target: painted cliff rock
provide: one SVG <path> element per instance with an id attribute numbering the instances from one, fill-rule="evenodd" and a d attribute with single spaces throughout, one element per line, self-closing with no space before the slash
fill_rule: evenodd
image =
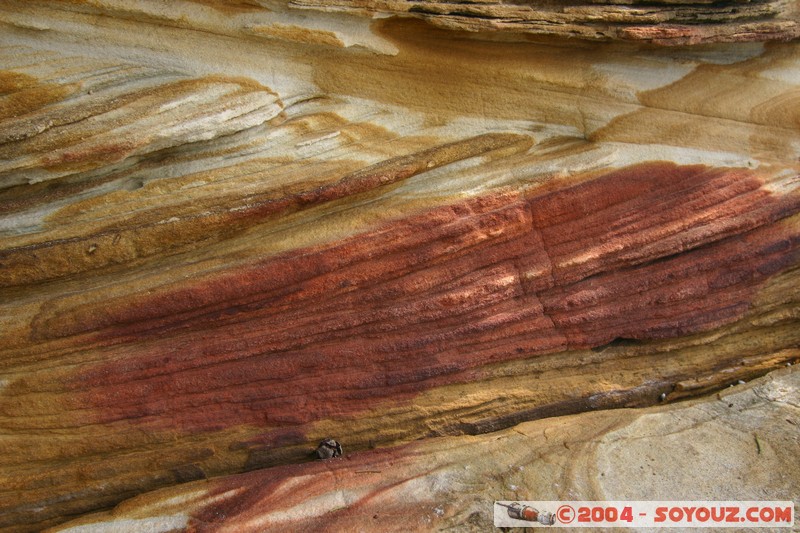
<path id="1" fill-rule="evenodd" d="M 468 523 L 456 508 L 411 504 L 409 492 L 432 490 L 430 472 L 450 472 L 461 458 L 475 471 L 435 496 L 473 506 L 493 497 L 495 485 L 474 486 L 492 470 L 508 475 L 496 458 L 522 453 L 515 440 L 567 421 L 581 439 L 601 442 L 612 424 L 627 424 L 629 441 L 662 432 L 663 425 L 638 425 L 653 405 L 697 396 L 697 406 L 714 405 L 718 390 L 762 376 L 800 360 L 800 48 L 796 2 L 518 3 L 229 1 L 8 0 L 0 4 L 0 456 L 0 530 L 37 531 L 73 520 L 103 523 L 124 516 L 129 528 L 147 530 L 172 512 L 170 498 L 194 502 L 171 523 L 177 528 L 250 530 L 272 527 L 306 528 L 310 523 L 278 496 L 299 475 L 309 490 L 296 498 L 320 498 L 320 517 L 342 507 L 341 528 L 372 527 L 372 504 L 366 514 L 329 477 L 370 493 L 388 483 L 427 479 L 420 487 L 387 491 L 383 504 L 418 529 Z M 581 489 L 588 481 L 573 471 L 557 481 L 520 477 L 520 496 L 610 495 Z M 758 467 L 798 486 L 800 478 L 779 453 L 760 453 Z M 559 444 L 546 452 L 552 464 L 591 463 L 592 444 L 572 449 Z M 725 450 L 729 437 L 690 427 L 675 437 Z M 765 450 L 797 450 L 797 442 L 776 431 L 760 437 Z M 609 464 L 598 470 L 610 479 L 632 472 Z M 664 475 L 666 486 L 691 478 L 682 471 Z M 330 438 L 338 444 L 319 461 L 318 446 Z M 745 473 L 749 459 L 733 454 L 730 463 Z M 660 453 L 658 468 L 680 451 L 674 446 Z M 727 484 L 712 468 L 704 484 Z M 780 380 L 796 395 L 794 377 Z"/>

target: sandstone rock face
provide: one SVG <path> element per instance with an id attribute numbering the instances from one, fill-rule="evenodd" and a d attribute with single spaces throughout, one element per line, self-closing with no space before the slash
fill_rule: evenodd
<path id="1" fill-rule="evenodd" d="M 583 2 L 564 0 L 545 2 L 487 0 L 446 1 L 428 0 L 292 0 L 289 5 L 301 8 L 358 13 L 365 15 L 393 14 L 420 18 L 440 27 L 471 31 L 501 31 L 571 37 L 593 40 L 625 40 L 650 42 L 662 45 L 680 45 L 712 42 L 786 40 L 800 36 L 797 6 L 777 1 L 748 2 L 741 0 L 718 3 L 708 0 L 691 1 L 683 0 L 620 0 L 590 0 Z"/>
<path id="2" fill-rule="evenodd" d="M 767 378 L 759 387 L 783 387 L 785 400 L 748 396 L 737 423 L 745 436 L 724 432 L 712 419 L 677 432 L 666 428 L 668 417 L 724 408 L 713 394 L 740 380 L 749 381 L 800 359 L 800 56 L 796 3 L 534 3 L 178 1 L 7 1 L 0 4 L 0 436 L 0 529 L 34 531 L 112 507 L 131 497 L 173 485 L 79 522 L 138 530 L 302 528 L 319 525 L 293 507 L 308 504 L 344 528 L 372 527 L 375 504 L 393 512 L 396 529 L 410 518 L 417 529 L 487 524 L 478 506 L 492 498 L 511 464 L 527 465 L 515 499 L 575 496 L 642 500 L 667 494 L 620 481 L 641 466 L 664 478 L 666 488 L 695 484 L 684 499 L 721 497 L 726 474 L 712 464 L 702 484 L 686 470 L 662 471 L 689 445 L 708 455 L 715 449 L 753 483 L 725 498 L 793 499 L 800 477 L 788 464 L 798 449 L 784 422 L 797 402 L 795 373 Z M 557 486 L 535 473 L 532 445 L 567 472 Z M 341 441 L 345 458 L 310 466 L 316 446 L 328 436 Z M 754 459 L 738 448 L 755 433 L 766 448 Z M 661 410 L 622 410 L 693 397 L 704 399 Z M 295 501 L 283 497 L 295 482 L 308 487 Z M 455 476 L 458 460 L 472 470 Z M 440 498 L 460 503 L 440 508 Z"/>
<path id="3" fill-rule="evenodd" d="M 479 436 L 435 438 L 393 448 L 355 453 L 343 459 L 278 467 L 218 479 L 198 481 L 144 495 L 122 504 L 111 512 L 96 515 L 67 524 L 61 531 L 78 533 L 106 528 L 146 528 L 150 531 L 192 530 L 243 531 L 330 530 L 428 531 L 433 530 L 492 531 L 494 500 L 631 500 L 730 499 L 779 500 L 797 493 L 800 409 L 800 371 L 781 372 L 704 400 L 656 408 L 609 410 L 528 422 L 507 430 Z"/>

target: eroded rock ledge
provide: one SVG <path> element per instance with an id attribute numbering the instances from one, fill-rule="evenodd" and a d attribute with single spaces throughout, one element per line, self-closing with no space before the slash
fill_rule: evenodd
<path id="1" fill-rule="evenodd" d="M 721 42 L 789 40 L 800 35 L 800 8 L 795 4 L 778 0 L 764 0 L 753 2 L 745 0 L 720 1 L 706 0 L 593 0 L 581 1 L 559 0 L 546 2 L 486 0 L 446 1 L 422 0 L 291 0 L 290 5 L 302 8 L 359 13 L 364 15 L 387 14 L 417 17 L 444 28 L 481 32 L 499 31 L 598 40 L 625 40 L 650 42 L 662 45 L 680 45 Z"/>
<path id="2" fill-rule="evenodd" d="M 701 8 L 717 18 L 692 25 L 700 39 L 627 43 L 627 21 L 574 19 L 581 32 L 605 24 L 604 42 L 530 36 L 531 27 L 464 25 L 438 3 L 426 3 L 425 21 L 362 16 L 399 12 L 406 3 L 306 5 L 266 2 L 56 1 L 35 0 L 0 4 L 0 442 L 0 529 L 31 532 L 104 509 L 142 493 L 196 479 L 258 470 L 234 484 L 283 472 L 348 471 L 341 476 L 362 479 L 348 466 L 302 466 L 322 437 L 338 435 L 361 462 L 419 452 L 424 459 L 401 462 L 392 479 L 412 479 L 416 467 L 436 469 L 439 446 L 496 446 L 490 433 L 563 414 L 584 438 L 603 435 L 606 422 L 645 413 L 586 411 L 643 406 L 706 395 L 800 360 L 800 44 L 788 40 L 794 30 L 748 33 L 738 26 L 792 18 L 791 4 L 746 3 L 739 19 L 719 4 L 652 4 L 671 24 Z M 463 9 L 531 11 L 534 5 L 468 4 Z M 775 456 L 758 457 L 765 472 L 788 472 Z M 575 7 L 549 5 L 546 11 L 565 16 Z M 566 448 L 559 461 L 584 460 Z M 663 47 L 710 40 L 737 42 Z M 621 7 L 596 4 L 606 14 Z"/>
<path id="3" fill-rule="evenodd" d="M 796 493 L 796 481 L 800 475 L 796 458 L 800 448 L 796 431 L 800 420 L 800 371 L 775 373 L 750 384 L 699 401 L 649 409 L 604 411 L 524 423 L 509 430 L 478 436 L 428 439 L 399 447 L 354 453 L 331 461 L 272 468 L 241 475 L 189 483 L 138 497 L 109 512 L 70 523 L 56 531 L 92 531 L 93 527 L 139 528 L 154 532 L 186 529 L 194 531 L 284 531 L 288 529 L 353 531 L 368 528 L 383 531 L 429 531 L 433 530 L 484 531 L 493 529 L 492 509 L 494 500 L 676 500 L 702 497 L 708 500 L 735 500 L 746 496 L 759 500 L 782 500 Z M 766 473 L 763 464 L 781 469 Z M 688 457 L 692 460 L 675 461 L 675 457 Z M 722 479 L 736 480 L 730 483 L 717 483 Z"/>

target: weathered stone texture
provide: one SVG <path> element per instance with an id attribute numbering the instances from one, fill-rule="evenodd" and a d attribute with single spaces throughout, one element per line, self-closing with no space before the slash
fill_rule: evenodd
<path id="1" fill-rule="evenodd" d="M 747 385 L 699 401 L 638 410 L 613 410 L 528 422 L 500 432 L 473 437 L 435 438 L 389 449 L 360 452 L 325 462 L 277 467 L 224 478 L 199 481 L 137 497 L 108 512 L 73 522 L 59 531 L 93 531 L 92 527 L 145 528 L 151 531 L 285 531 L 289 529 L 336 531 L 376 530 L 385 531 L 429 531 L 433 530 L 484 531 L 493 529 L 492 509 L 494 500 L 675 500 L 690 499 L 723 500 L 780 500 L 797 495 L 800 410 L 800 371 L 776 373 Z"/>
<path id="2" fill-rule="evenodd" d="M 375 500 L 421 529 L 472 522 L 459 509 L 477 505 L 500 485 L 478 483 L 508 458 L 534 464 L 516 445 L 542 447 L 552 465 L 608 461 L 588 453 L 622 423 L 632 451 L 644 434 L 662 434 L 662 422 L 639 426 L 650 411 L 607 411 L 705 395 L 691 413 L 716 404 L 712 394 L 740 380 L 748 381 L 800 360 L 800 45 L 796 40 L 796 4 L 772 2 L 526 5 L 423 2 L 122 1 L 10 0 L 0 3 L 0 443 L 0 529 L 34 531 L 106 509 L 140 494 L 202 478 L 256 472 L 141 496 L 101 520 L 126 519 L 133 529 L 150 529 L 177 504 L 191 509 L 165 524 L 274 525 L 283 483 L 299 475 L 320 501 L 356 508 L 331 485 L 331 476 L 367 494 L 393 482 L 402 484 Z M 427 519 L 433 501 L 407 499 L 436 485 L 434 472 L 455 472 L 446 451 L 475 470 L 439 495 L 466 505 Z M 304 466 L 323 437 L 341 439 L 347 457 L 335 463 Z M 799 483 L 775 446 L 757 458 L 763 471 Z M 572 442 L 560 425 L 566 420 L 583 445 L 575 449 L 540 441 L 535 420 Z M 684 442 L 722 449 L 738 439 L 687 428 Z M 342 511 L 342 527 L 369 526 L 372 515 Z M 608 465 L 592 467 L 608 481 L 630 471 Z M 751 397 L 778 427 L 778 406 Z M 287 511 L 283 518 L 299 528 L 316 525 Z M 517 486 L 531 490 L 545 478 L 523 476 Z M 733 466 L 749 472 L 742 455 L 730 455 Z M 595 486 L 579 495 L 609 496 Z M 570 488 L 541 488 L 566 497 Z M 797 450 L 777 428 L 774 437 Z M 707 484 L 723 483 L 714 469 Z"/>

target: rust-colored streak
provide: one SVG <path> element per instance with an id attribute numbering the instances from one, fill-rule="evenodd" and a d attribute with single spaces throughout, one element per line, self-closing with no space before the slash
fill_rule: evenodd
<path id="1" fill-rule="evenodd" d="M 356 497 L 357 501 L 345 508 L 324 513 L 322 517 L 310 515 L 292 520 L 291 528 L 299 527 L 304 530 L 349 531 L 360 528 L 358 524 L 375 523 L 377 530 L 382 528 L 371 512 L 369 516 L 362 514 L 377 500 L 381 500 L 381 493 L 411 480 L 402 474 L 404 468 L 414 471 L 414 477 L 423 477 L 433 469 L 416 463 L 421 453 L 415 444 L 350 454 L 345 459 L 283 466 L 212 480 L 201 502 L 192 511 L 187 530 L 194 532 L 266 530 L 272 531 L 285 530 L 290 524 L 279 516 L 264 516 L 264 509 L 289 509 L 304 506 L 315 495 L 324 496 L 325 491 L 334 482 L 338 490 Z M 389 500 L 381 505 L 381 518 L 385 525 L 387 517 L 418 516 L 431 507 L 432 501 L 400 502 Z M 365 492 L 365 483 L 371 484 L 369 492 Z"/>
<path id="2" fill-rule="evenodd" d="M 203 212 L 166 221 L 156 212 L 155 216 L 137 220 L 123 228 L 115 226 L 84 236 L 42 242 L 0 251 L 0 259 L 4 267 L 0 274 L 0 286 L 11 286 L 61 277 L 160 254 L 175 252 L 205 241 L 221 239 L 261 221 L 296 212 L 308 207 L 362 194 L 448 164 L 497 151 L 525 151 L 534 142 L 529 135 L 489 133 L 445 144 L 403 156 L 398 156 L 345 175 L 336 181 L 299 191 L 280 194 L 273 190 L 248 198 L 246 202 L 224 207 L 214 207 Z M 49 337 L 76 333 L 82 328 L 94 329 L 99 325 L 68 314 L 55 317 L 40 328 Z M 96 157 L 114 157 L 120 152 L 119 145 L 97 147 Z M 87 255 L 86 251 L 93 243 L 107 253 Z M 107 313 L 114 316 L 113 304 L 108 304 Z M 127 309 L 131 303 L 127 301 L 120 305 Z M 212 300 L 219 301 L 219 295 L 213 295 Z M 121 318 L 110 318 L 111 323 Z"/>
<path id="3" fill-rule="evenodd" d="M 79 402 L 91 409 L 94 422 L 126 421 L 154 428 L 177 427 L 185 431 L 207 431 L 243 424 L 272 428 L 297 426 L 318 420 L 351 416 L 379 402 L 403 400 L 432 387 L 475 380 L 484 364 L 568 349 L 594 347 L 620 337 L 642 339 L 680 336 L 711 329 L 743 316 L 760 282 L 799 262 L 800 240 L 795 224 L 776 222 L 800 211 L 796 196 L 777 197 L 760 187 L 760 180 L 748 171 L 654 163 L 623 169 L 553 193 L 527 197 L 516 194 L 495 194 L 436 209 L 398 221 L 326 247 L 302 250 L 233 272 L 115 306 L 103 315 L 96 309 L 82 310 L 82 327 L 103 328 L 96 334 L 98 343 L 136 344 L 109 348 L 116 359 L 80 373 L 72 383 Z"/>

